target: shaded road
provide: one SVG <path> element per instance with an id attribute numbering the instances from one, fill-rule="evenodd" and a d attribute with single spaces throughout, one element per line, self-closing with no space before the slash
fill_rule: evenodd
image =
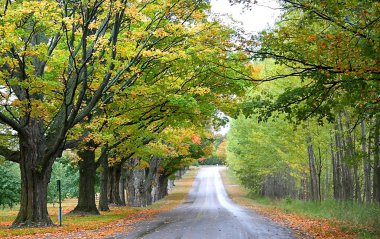
<path id="1" fill-rule="evenodd" d="M 281 238 L 294 238 L 290 230 L 275 224 L 271 221 L 262 216 L 240 207 L 230 200 L 227 195 L 220 177 L 219 171 L 221 167 L 207 167 L 200 170 L 196 178 L 192 189 L 189 194 L 188 200 L 179 207 L 171 211 L 159 214 L 156 218 L 138 224 L 135 230 L 127 235 L 121 234 L 111 237 L 117 239 L 134 239 L 138 238 L 151 239 L 228 239 Z"/>

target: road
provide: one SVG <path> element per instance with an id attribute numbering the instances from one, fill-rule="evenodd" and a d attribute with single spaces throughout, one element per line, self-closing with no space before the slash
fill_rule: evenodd
<path id="1" fill-rule="evenodd" d="M 255 239 L 263 238 L 267 239 L 272 238 L 293 238 L 291 230 L 280 226 L 270 220 L 262 216 L 241 207 L 234 203 L 228 196 L 224 188 L 219 171 L 223 167 L 209 167 L 205 168 L 201 168 L 195 180 L 187 201 L 177 208 L 171 211 L 159 214 L 156 218 L 144 222 L 140 222 L 132 232 L 127 235 L 121 234 L 117 235 L 111 238 L 118 239 L 208 239 Z"/>

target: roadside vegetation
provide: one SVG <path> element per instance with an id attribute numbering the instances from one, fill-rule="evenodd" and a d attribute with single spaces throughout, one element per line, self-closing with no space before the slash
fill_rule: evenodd
<path id="1" fill-rule="evenodd" d="M 368 206 L 355 204 L 345 207 L 334 201 L 317 202 L 298 200 L 288 198 L 284 199 L 274 199 L 250 194 L 249 190 L 243 187 L 241 183 L 230 169 L 221 171 L 222 179 L 228 194 L 235 202 L 270 218 L 274 221 L 278 223 L 292 228 L 298 238 L 374 238 L 380 237 L 379 206 L 375 205 Z"/>

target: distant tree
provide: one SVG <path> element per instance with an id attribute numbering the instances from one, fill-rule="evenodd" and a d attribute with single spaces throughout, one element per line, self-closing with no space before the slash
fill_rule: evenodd
<path id="1" fill-rule="evenodd" d="M 5 161 L 7 162 L 0 163 L 0 206 L 4 207 L 8 206 L 12 208 L 14 205 L 19 203 L 20 201 L 20 175 L 18 167 L 15 163 L 9 162 Z"/>

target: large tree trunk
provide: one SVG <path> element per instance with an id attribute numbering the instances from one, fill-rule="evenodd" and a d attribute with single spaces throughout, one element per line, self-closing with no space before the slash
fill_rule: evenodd
<path id="1" fill-rule="evenodd" d="M 109 187 L 110 185 L 109 192 L 109 203 L 112 204 L 120 206 L 124 206 L 124 205 L 120 197 L 119 184 L 121 176 L 121 169 L 122 165 L 120 163 L 116 163 L 109 167 L 110 178 L 110 182 Z"/>
<path id="2" fill-rule="evenodd" d="M 127 161 L 126 178 L 126 187 L 125 185 L 127 192 L 127 205 L 130 206 L 136 206 L 137 204 L 136 200 L 137 198 L 137 190 L 135 184 L 137 179 L 135 175 L 136 168 L 139 163 L 140 158 L 131 158 L 131 159 Z"/>
<path id="3" fill-rule="evenodd" d="M 137 170 L 136 167 L 140 159 L 132 159 L 128 168 L 127 174 L 127 201 L 129 206 L 140 207 L 144 207 L 152 204 L 153 199 L 152 198 L 152 190 L 153 182 L 156 176 L 157 170 L 158 165 L 160 160 L 156 157 L 152 157 L 150 161 L 149 168 L 142 170 Z"/>
<path id="4" fill-rule="evenodd" d="M 157 196 L 157 200 L 159 200 L 163 198 L 168 195 L 168 176 L 164 174 L 160 174 L 158 178 L 158 182 L 157 189 L 158 187 Z"/>
<path id="5" fill-rule="evenodd" d="M 121 167 L 121 174 L 119 182 L 119 190 L 120 198 L 122 205 L 126 205 L 125 189 L 126 183 L 126 169 L 123 167 Z"/>
<path id="6" fill-rule="evenodd" d="M 102 170 L 100 176 L 100 189 L 99 206 L 99 210 L 102 211 L 110 211 L 108 203 L 108 199 L 107 195 L 108 191 L 108 180 L 109 174 L 108 161 L 108 157 L 107 153 L 104 153 L 104 156 L 103 153 L 99 160 L 101 162 L 99 162 L 102 168 Z M 108 149 L 104 149 L 102 150 L 106 150 Z"/>
<path id="7" fill-rule="evenodd" d="M 21 187 L 21 197 L 19 213 L 13 223 L 12 227 L 41 227 L 54 225 L 48 214 L 47 205 L 47 187 L 51 177 L 52 165 L 57 155 L 54 155 L 50 158 L 46 159 L 46 150 L 47 150 L 45 138 L 43 132 L 42 124 L 32 121 L 32 122 L 25 132 L 26 135 L 19 135 L 20 159 Z"/>
<path id="8" fill-rule="evenodd" d="M 150 167 L 146 169 L 145 180 L 145 186 L 144 190 L 146 201 L 146 205 L 151 205 L 153 202 L 152 195 L 152 191 L 153 183 L 155 179 L 157 173 L 158 167 L 160 160 L 158 157 L 153 156 L 150 160 L 149 166 Z"/>
<path id="9" fill-rule="evenodd" d="M 79 186 L 79 193 L 78 204 L 71 213 L 78 214 L 87 214 L 98 215 L 100 214 L 96 207 L 95 194 L 95 189 L 96 173 L 97 165 L 95 161 L 95 145 L 92 139 L 86 145 L 84 149 L 81 150 L 77 153 L 81 160 L 79 162 L 80 179 Z"/>

